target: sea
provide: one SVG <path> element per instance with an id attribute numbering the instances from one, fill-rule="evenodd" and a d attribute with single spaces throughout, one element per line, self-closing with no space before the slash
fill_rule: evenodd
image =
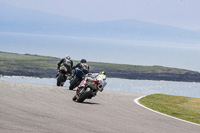
<path id="1" fill-rule="evenodd" d="M 146 95 L 153 94 L 164 94 L 180 96 L 193 97 L 195 97 L 200 98 L 200 83 L 188 82 L 182 82 L 166 81 L 162 81 L 142 80 L 134 80 L 115 78 L 106 78 L 107 84 L 104 89 L 106 91 L 113 91 L 124 92 L 142 94 Z M 56 86 L 56 78 L 44 78 L 16 76 L 2 76 L 1 75 L 0 80 L 4 81 L 19 82 L 30 83 L 34 84 L 49 85 Z M 67 80 L 63 87 L 69 89 L 66 87 L 69 87 L 69 83 Z"/>

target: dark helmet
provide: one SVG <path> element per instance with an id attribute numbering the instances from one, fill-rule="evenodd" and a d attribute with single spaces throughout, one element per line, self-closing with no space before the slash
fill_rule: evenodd
<path id="1" fill-rule="evenodd" d="M 82 63 L 86 63 L 86 59 L 81 59 L 80 63 L 81 62 Z"/>

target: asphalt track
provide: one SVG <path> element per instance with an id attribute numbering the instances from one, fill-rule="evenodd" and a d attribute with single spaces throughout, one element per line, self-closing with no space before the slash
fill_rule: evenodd
<path id="1" fill-rule="evenodd" d="M 133 100 L 143 95 L 139 94 L 117 92 L 105 91 L 101 93 L 99 92 L 97 96 L 90 100 L 87 100 L 83 103 L 72 102 L 72 98 L 76 91 L 71 91 L 66 87 L 60 87 L 44 85 L 0 81 L 0 133 L 200 133 L 200 126 L 194 125 L 154 113 L 139 106 Z"/>

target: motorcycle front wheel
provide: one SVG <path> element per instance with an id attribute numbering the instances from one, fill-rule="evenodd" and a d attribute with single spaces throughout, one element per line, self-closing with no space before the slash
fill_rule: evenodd
<path id="1" fill-rule="evenodd" d="M 90 96 L 92 92 L 93 91 L 89 89 L 91 88 L 88 88 L 77 98 L 77 102 L 82 102 Z"/>

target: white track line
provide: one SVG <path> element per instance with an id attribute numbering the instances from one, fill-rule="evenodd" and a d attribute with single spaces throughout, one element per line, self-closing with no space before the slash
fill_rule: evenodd
<path id="1" fill-rule="evenodd" d="M 139 103 L 139 100 L 144 97 L 146 97 L 146 94 L 145 96 L 141 96 L 141 97 L 135 99 L 134 102 L 140 106 L 146 109 L 159 114 L 167 117 L 175 119 L 181 121 L 195 125 L 200 126 L 200 124 L 195 123 L 191 122 L 178 118 L 165 114 L 154 110 L 147 107 Z"/>

